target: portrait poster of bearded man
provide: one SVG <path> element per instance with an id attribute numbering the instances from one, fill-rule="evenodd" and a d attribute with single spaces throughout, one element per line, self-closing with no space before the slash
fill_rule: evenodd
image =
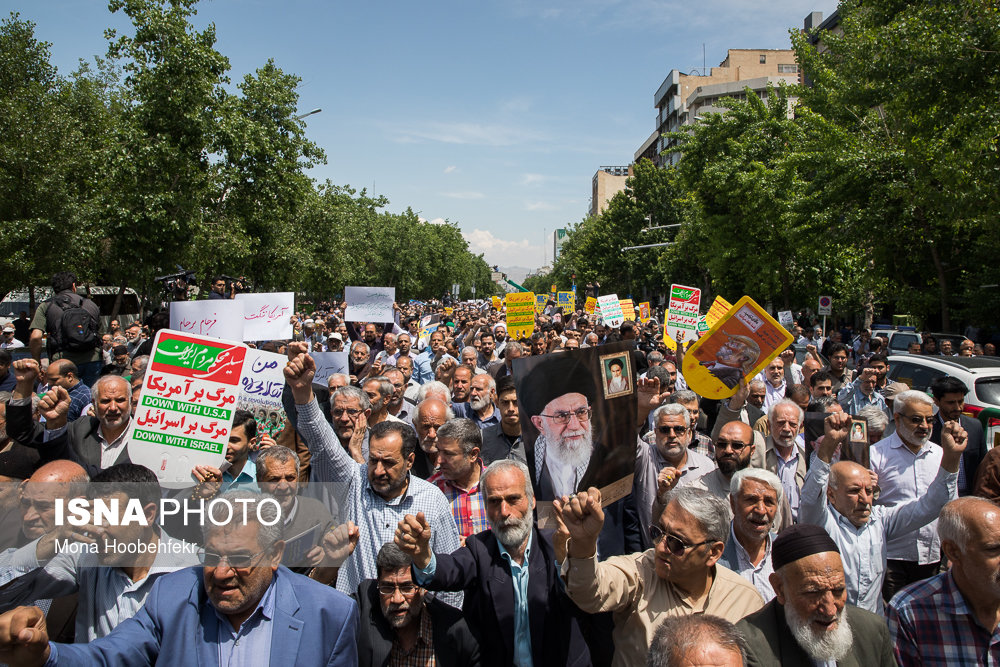
<path id="1" fill-rule="evenodd" d="M 632 482 L 624 480 L 634 473 L 637 401 L 633 382 L 629 390 L 608 398 L 602 386 L 606 383 L 602 362 L 613 354 L 629 366 L 624 370 L 628 377 L 635 377 L 629 342 L 619 342 L 608 345 L 564 351 L 518 359 L 513 362 L 513 372 L 517 393 L 523 438 L 536 497 L 541 503 L 594 486 L 602 490 L 602 496 L 610 503 L 628 494 Z"/>

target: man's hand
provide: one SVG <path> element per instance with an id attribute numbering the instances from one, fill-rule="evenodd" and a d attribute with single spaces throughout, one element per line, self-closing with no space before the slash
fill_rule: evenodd
<path id="1" fill-rule="evenodd" d="M 352 520 L 330 529 L 324 534 L 321 544 L 323 555 L 323 565 L 329 567 L 340 567 L 354 551 L 358 542 L 360 534 L 359 529 Z"/>
<path id="2" fill-rule="evenodd" d="M 384 363 L 377 358 L 372 362 L 369 377 L 374 377 L 381 376 L 384 369 Z"/>
<path id="3" fill-rule="evenodd" d="M 793 363 L 795 363 L 795 353 L 794 349 L 787 349 L 778 356 L 782 359 L 785 369 L 790 369 Z"/>
<path id="4" fill-rule="evenodd" d="M 258 437 L 257 450 L 260 451 L 272 447 L 277 446 L 277 444 L 273 438 L 269 434 L 263 433 Z"/>
<path id="5" fill-rule="evenodd" d="M 666 399 L 669 395 L 669 392 L 661 392 L 660 381 L 656 378 L 648 378 L 638 378 L 636 385 L 637 391 L 637 414 L 640 424 L 645 420 L 649 413 L 661 405 L 665 404 Z"/>
<path id="6" fill-rule="evenodd" d="M 817 451 L 818 458 L 829 464 L 838 446 L 847 443 L 852 422 L 851 414 L 842 412 L 837 413 L 830 413 L 824 420 L 824 436 L 820 442 Z"/>
<path id="7" fill-rule="evenodd" d="M 294 359 L 301 354 L 308 354 L 308 343 L 303 341 L 291 341 L 286 347 L 286 354 L 289 361 Z"/>
<path id="8" fill-rule="evenodd" d="M 601 507 L 601 494 L 597 488 L 591 487 L 585 492 L 581 492 L 573 496 L 564 496 L 554 501 L 553 506 L 557 517 L 562 521 L 570 535 L 568 550 L 568 556 L 574 558 L 590 558 L 596 554 L 597 539 L 602 529 L 604 521 L 604 513 Z"/>
<path id="9" fill-rule="evenodd" d="M 13 394 L 13 398 L 30 398 L 33 393 L 35 385 L 40 374 L 40 367 L 37 361 L 32 358 L 15 360 L 11 367 L 15 378 L 16 384 Z"/>
<path id="10" fill-rule="evenodd" d="M 943 426 L 941 433 L 941 446 L 944 450 L 940 466 L 952 474 L 958 472 L 961 461 L 962 455 L 966 448 L 968 439 L 968 434 L 958 421 L 946 421 Z"/>
<path id="11" fill-rule="evenodd" d="M 368 425 L 367 417 L 364 412 L 358 415 L 353 433 L 348 444 L 349 453 L 354 460 L 359 463 L 366 463 L 363 453 L 363 444 Z"/>
<path id="12" fill-rule="evenodd" d="M 198 483 L 198 484 L 192 492 L 192 498 L 206 500 L 213 497 L 218 494 L 223 480 L 221 470 L 212 466 L 200 465 L 192 468 L 192 475 Z"/>
<path id="13" fill-rule="evenodd" d="M 737 390 L 729 400 L 729 409 L 734 412 L 738 412 L 743 408 L 747 401 L 750 393 L 749 385 L 745 378 L 741 375 Z"/>
<path id="14" fill-rule="evenodd" d="M 316 369 L 315 360 L 308 354 L 303 353 L 288 361 L 283 371 L 285 378 L 291 389 L 296 404 L 301 405 L 309 403 L 313 399 L 312 384 Z"/>
<path id="15" fill-rule="evenodd" d="M 41 399 L 39 403 L 39 409 L 40 413 L 46 420 L 46 429 L 53 430 L 66 426 L 68 413 L 71 405 L 71 398 L 65 388 L 57 385 L 48 391 Z"/>
<path id="16" fill-rule="evenodd" d="M 666 494 L 672 490 L 678 482 L 681 476 L 680 472 L 675 467 L 665 466 L 659 473 L 657 477 L 657 496 L 662 500 Z"/>
<path id="17" fill-rule="evenodd" d="M 49 641 L 44 614 L 38 607 L 19 607 L 0 615 L 0 660 L 7 664 L 29 666 L 43 666 L 50 654 Z"/>
<path id="18" fill-rule="evenodd" d="M 412 556 L 414 563 L 418 569 L 425 569 L 430 563 L 432 554 L 429 544 L 431 536 L 431 530 L 422 511 L 415 516 L 409 514 L 405 515 L 403 519 L 399 521 L 395 535 L 394 542 L 402 550 Z"/>

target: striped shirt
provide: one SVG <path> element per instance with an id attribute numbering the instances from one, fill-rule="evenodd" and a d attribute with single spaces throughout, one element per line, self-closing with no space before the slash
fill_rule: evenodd
<path id="1" fill-rule="evenodd" d="M 348 595 L 355 592 L 362 579 L 377 579 L 376 557 L 381 546 L 393 540 L 398 522 L 406 515 L 423 512 L 432 530 L 430 546 L 435 553 L 451 553 L 460 547 L 459 534 L 446 498 L 437 487 L 410 474 L 404 495 L 387 500 L 376 493 L 369 484 L 366 463 L 357 463 L 349 456 L 320 410 L 314 397 L 310 403 L 298 406 L 298 430 L 312 452 L 311 467 L 311 483 L 319 482 L 342 487 L 335 495 L 340 499 L 339 506 L 343 508 L 339 521 L 353 521 L 359 528 L 360 538 L 354 551 L 339 570 L 336 588 Z M 462 593 L 452 594 L 442 593 L 438 598 L 460 609 Z"/>
<path id="2" fill-rule="evenodd" d="M 427 481 L 440 489 L 450 504 L 453 516 L 461 536 L 467 537 L 491 528 L 486 512 L 485 500 L 480 492 L 480 485 L 478 481 L 468 490 L 464 489 L 445 477 L 439 471 L 430 476 Z M 480 461 L 480 478 L 485 469 Z"/>
<path id="3" fill-rule="evenodd" d="M 1000 628 L 989 631 L 979 624 L 972 609 L 957 585 L 950 570 L 928 579 L 914 583 L 898 592 L 888 605 L 888 622 L 896 659 L 900 667 L 932 667 L 954 665 L 1000 665 Z"/>
<path id="4" fill-rule="evenodd" d="M 161 546 L 146 577 L 135 582 L 119 568 L 101 565 L 97 554 L 86 552 L 81 553 L 59 552 L 44 565 L 38 562 L 36 556 L 37 539 L 17 550 L 12 559 L 12 568 L 27 568 L 27 573 L 12 580 L 0 593 L 0 606 L 7 608 L 22 604 L 28 604 L 37 599 L 50 599 L 79 592 L 76 622 L 76 642 L 88 642 L 107 635 L 119 624 L 135 615 L 143 605 L 155 581 L 162 575 L 198 564 L 197 546 L 160 533 Z"/>

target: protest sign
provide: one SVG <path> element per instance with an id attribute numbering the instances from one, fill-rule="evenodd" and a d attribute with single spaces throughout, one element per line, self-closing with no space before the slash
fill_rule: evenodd
<path id="1" fill-rule="evenodd" d="M 778 311 L 778 319 L 779 323 L 787 329 L 791 330 L 794 323 L 792 311 Z"/>
<path id="2" fill-rule="evenodd" d="M 701 314 L 698 318 L 697 331 L 697 335 L 699 338 L 703 335 L 709 331 L 710 327 L 707 322 L 706 316 L 701 316 Z"/>
<path id="3" fill-rule="evenodd" d="M 349 375 L 349 352 L 346 350 L 336 352 L 323 352 L 311 353 L 316 365 L 316 370 L 313 381 L 314 385 L 324 388 L 328 388 L 328 379 L 330 375 L 341 373 Z"/>
<path id="4" fill-rule="evenodd" d="M 548 297 L 546 294 L 539 294 L 535 296 L 535 309 L 537 313 L 542 313 L 544 310 L 547 303 Z"/>
<path id="5" fill-rule="evenodd" d="M 673 284 L 671 288 L 665 325 L 668 335 L 676 341 L 688 341 L 697 337 L 697 322 L 699 311 L 701 291 L 696 288 Z"/>
<path id="6" fill-rule="evenodd" d="M 508 293 L 505 298 L 506 308 L 506 319 L 508 336 L 514 340 L 530 337 L 534 329 L 535 309 L 536 298 L 533 292 L 519 292 L 515 293 Z"/>
<path id="7" fill-rule="evenodd" d="M 557 295 L 558 300 L 556 304 L 564 308 L 564 312 L 568 314 L 571 313 L 575 310 L 575 293 L 571 291 L 560 291 Z"/>
<path id="8" fill-rule="evenodd" d="M 256 293 L 236 294 L 235 301 L 243 305 L 243 333 L 242 340 L 249 341 L 287 340 L 292 338 L 293 330 L 290 318 L 294 312 L 294 292 L 282 292 L 280 293 Z"/>
<path id="9" fill-rule="evenodd" d="M 288 358 L 284 355 L 253 349 L 247 349 L 241 380 L 241 386 L 236 408 L 249 411 L 254 415 L 258 425 L 258 434 L 265 433 L 273 437 L 283 428 L 286 416 L 281 401 L 281 397 L 285 382 L 283 370 Z"/>
<path id="10" fill-rule="evenodd" d="M 241 343 L 229 343 L 205 336 L 186 335 L 176 331 L 162 330 L 157 333 L 133 419 L 126 434 L 129 459 L 152 470 L 165 488 L 180 488 L 193 485 L 192 469 L 198 465 L 220 466 L 224 461 L 241 384 L 241 378 L 248 348 Z"/>
<path id="11" fill-rule="evenodd" d="M 650 302 L 643 302 L 638 305 L 639 315 L 639 320 L 644 323 L 650 319 Z"/>
<path id="12" fill-rule="evenodd" d="M 208 336 L 233 341 L 242 341 L 244 326 L 244 303 L 231 299 L 213 299 L 197 301 L 175 301 L 170 304 L 170 329 L 197 336 Z"/>
<path id="13" fill-rule="evenodd" d="M 705 398 L 720 399 L 732 396 L 736 391 L 741 378 L 751 379 L 792 342 L 792 336 L 749 297 L 745 296 L 736 303 L 725 316 L 688 350 L 684 357 L 682 371 L 689 388 Z"/>
<path id="14" fill-rule="evenodd" d="M 514 359 L 512 369 L 518 398 L 522 435 L 538 500 L 549 501 L 565 493 L 571 494 L 594 485 L 602 490 L 603 504 L 607 505 L 631 492 L 631 484 L 620 484 L 621 480 L 630 479 L 635 469 L 636 423 L 635 372 L 630 345 L 626 340 L 607 345 Z M 566 460 L 556 448 L 571 446 L 586 453 L 586 460 L 573 466 L 575 473 L 555 480 L 550 474 L 554 460 Z M 571 411 L 568 424 L 558 424 L 549 406 L 555 400 L 561 400 L 559 411 Z M 567 443 L 563 436 L 572 431 L 585 431 L 584 442 Z"/>
<path id="15" fill-rule="evenodd" d="M 584 311 L 589 314 L 594 314 L 597 304 L 597 298 L 587 296 L 584 307 Z"/>
<path id="16" fill-rule="evenodd" d="M 732 305 L 721 296 L 717 296 L 714 300 L 705 317 L 706 323 L 709 329 L 715 325 L 718 321 L 722 317 L 731 309 Z"/>
<path id="17" fill-rule="evenodd" d="M 502 302 L 499 296 L 492 296 L 491 299 L 492 307 L 497 311 L 501 310 L 502 306 Z"/>
<path id="18" fill-rule="evenodd" d="M 611 294 L 607 295 L 603 295 L 598 298 L 598 302 L 605 325 L 613 328 L 620 327 L 624 320 L 624 315 L 617 294 Z"/>
<path id="19" fill-rule="evenodd" d="M 633 299 L 625 299 L 620 301 L 620 305 L 625 320 L 630 321 L 635 321 L 635 309 Z"/>
<path id="20" fill-rule="evenodd" d="M 347 304 L 344 319 L 350 322 L 383 323 L 392 322 L 394 318 L 393 306 L 395 299 L 395 287 L 352 287 L 345 287 L 345 300 Z"/>

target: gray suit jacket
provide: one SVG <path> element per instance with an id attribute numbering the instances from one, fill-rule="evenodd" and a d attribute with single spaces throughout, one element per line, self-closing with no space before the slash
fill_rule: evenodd
<path id="1" fill-rule="evenodd" d="M 737 628 L 745 635 L 748 645 L 747 666 L 775 667 L 808 666 L 813 664 L 810 658 L 797 642 L 787 624 L 783 607 L 775 599 L 753 614 L 746 617 L 737 624 Z M 837 662 L 838 667 L 896 667 L 896 662 L 893 656 L 893 647 L 886 622 L 879 616 L 847 604 L 844 611 L 853 634 L 852 650 L 844 659 Z"/>

